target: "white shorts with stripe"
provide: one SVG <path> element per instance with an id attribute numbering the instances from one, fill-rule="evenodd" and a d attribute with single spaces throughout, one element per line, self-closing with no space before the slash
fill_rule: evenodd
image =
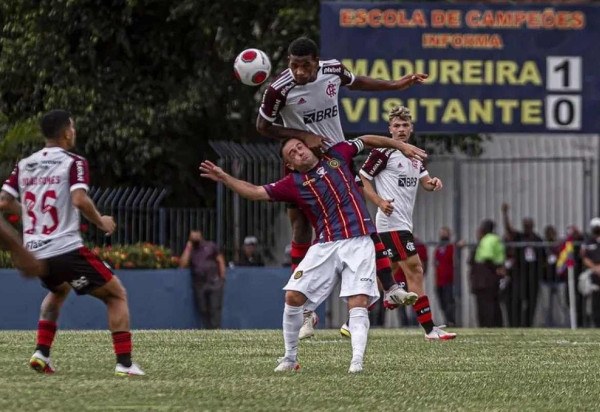
<path id="1" fill-rule="evenodd" d="M 311 246 L 304 258 L 290 278 L 284 290 L 296 291 L 305 295 L 308 299 L 305 305 L 305 309 L 314 310 L 331 294 L 339 278 L 341 278 L 341 284 L 340 297 L 345 299 L 349 297 L 362 294 L 369 296 L 369 306 L 380 298 L 377 284 L 376 273 L 375 248 L 371 236 L 362 236 L 353 238 L 324 243 L 318 243 Z"/>

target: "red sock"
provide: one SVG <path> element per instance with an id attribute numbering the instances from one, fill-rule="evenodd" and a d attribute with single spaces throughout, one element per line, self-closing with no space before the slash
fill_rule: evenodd
<path id="1" fill-rule="evenodd" d="M 56 332 L 57 328 L 56 322 L 52 321 L 43 320 L 39 320 L 38 322 L 36 351 L 37 350 L 41 351 L 44 356 L 48 357 Z"/>
<path id="2" fill-rule="evenodd" d="M 425 330 L 428 334 L 433 329 L 434 325 L 432 319 L 431 309 L 429 303 L 428 297 L 425 295 L 421 295 L 417 300 L 413 306 L 415 312 L 417 317 L 417 320 Z"/>
<path id="3" fill-rule="evenodd" d="M 293 273 L 299 264 L 306 255 L 309 248 L 310 248 L 311 244 L 309 243 L 304 244 L 298 243 L 292 241 L 290 254 L 291 260 L 291 268 Z"/>
<path id="4" fill-rule="evenodd" d="M 131 366 L 131 360 L 132 344 L 131 333 L 127 331 L 122 331 L 120 332 L 113 332 L 112 336 L 114 351 L 117 357 L 117 363 L 119 363 L 126 367 Z"/>
<path id="5" fill-rule="evenodd" d="M 407 291 L 408 289 L 407 284 L 407 280 L 405 275 L 401 268 L 397 268 L 399 269 L 394 273 L 394 279 L 399 286 L 400 287 Z"/>

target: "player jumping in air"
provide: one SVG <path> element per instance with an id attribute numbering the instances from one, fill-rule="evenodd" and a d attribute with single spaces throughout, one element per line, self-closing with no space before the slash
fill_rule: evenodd
<path id="1" fill-rule="evenodd" d="M 265 91 L 257 120 L 257 130 L 263 135 L 279 139 L 292 138 L 300 139 L 311 149 L 327 149 L 345 140 L 340 121 L 339 90 L 342 85 L 352 90 L 377 91 L 403 90 L 413 85 L 423 83 L 428 76 L 424 74 L 414 74 L 392 81 L 375 79 L 365 76 L 356 76 L 337 60 L 319 60 L 317 45 L 310 39 L 303 37 L 293 40 L 288 49 L 288 68 L 279 74 Z M 294 207 L 288 207 L 288 214 L 292 227 L 291 257 L 293 270 L 306 254 L 312 239 L 312 231 L 307 217 Z M 383 245 L 376 234 L 372 234 L 377 253 L 377 276 L 386 292 L 384 303 L 389 306 L 412 303 L 406 300 L 406 295 L 398 291 L 390 269 Z M 306 312 L 304 325 L 300 337 L 305 338 L 313 336 L 313 325 L 316 320 L 314 312 Z M 279 117 L 284 125 L 275 124 Z"/>

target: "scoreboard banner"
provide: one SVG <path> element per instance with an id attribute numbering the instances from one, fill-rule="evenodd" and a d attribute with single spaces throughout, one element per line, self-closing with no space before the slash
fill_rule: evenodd
<path id="1" fill-rule="evenodd" d="M 477 133 L 481 132 L 540 133 L 553 132 L 600 133 L 600 127 L 600 30 L 600 8 L 590 4 L 554 5 L 532 4 L 475 4 L 372 2 L 321 2 L 321 59 L 339 59 L 354 74 L 389 80 L 413 73 L 429 73 L 428 82 L 403 91 L 385 92 L 358 92 L 343 88 L 340 94 L 340 107 L 344 130 L 353 134 L 387 130 L 387 113 L 394 105 L 403 104 L 412 111 L 416 130 L 423 132 Z"/>

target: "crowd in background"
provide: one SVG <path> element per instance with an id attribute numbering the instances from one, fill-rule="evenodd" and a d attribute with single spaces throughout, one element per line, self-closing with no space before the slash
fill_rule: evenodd
<path id="1" fill-rule="evenodd" d="M 574 225 L 568 227 L 564 238 L 559 238 L 555 226 L 546 225 L 541 236 L 536 230 L 534 220 L 528 217 L 523 219 L 521 229 L 516 228 L 510 220 L 510 208 L 508 204 L 502 204 L 502 223 L 500 227 L 492 219 L 484 219 L 478 227 L 476 244 L 468 245 L 463 240 L 453 241 L 451 228 L 440 227 L 438 240 L 430 249 L 416 236 L 415 245 L 424 268 L 424 273 L 435 276 L 433 286 L 445 322 L 450 326 L 456 325 L 457 315 L 456 299 L 459 279 L 458 274 L 461 254 L 466 253 L 470 291 L 474 295 L 478 326 L 483 327 L 570 327 L 568 278 L 568 267 L 572 266 L 575 277 L 576 317 L 578 327 L 600 326 L 600 218 L 593 218 L 586 233 Z M 184 256 L 197 250 L 196 265 L 188 257 L 182 261 L 182 267 L 192 266 L 192 276 L 199 314 L 204 324 L 212 328 L 219 328 L 221 311 L 224 282 L 224 257 L 214 243 L 202 243 L 209 249 L 200 249 L 197 241 L 189 243 Z M 229 263 L 229 267 L 265 266 L 265 255 L 257 236 L 249 235 L 244 238 L 239 257 Z M 371 313 L 371 320 L 374 326 L 385 324 L 385 311 L 377 306 Z M 400 325 L 417 325 L 411 311 L 398 310 Z M 290 267 L 290 245 L 285 245 L 283 267 Z M 400 269 L 394 276 L 399 285 L 407 284 L 404 275 Z M 195 239 L 199 232 L 195 231 L 190 236 Z M 208 266 L 212 274 L 205 273 Z"/>

